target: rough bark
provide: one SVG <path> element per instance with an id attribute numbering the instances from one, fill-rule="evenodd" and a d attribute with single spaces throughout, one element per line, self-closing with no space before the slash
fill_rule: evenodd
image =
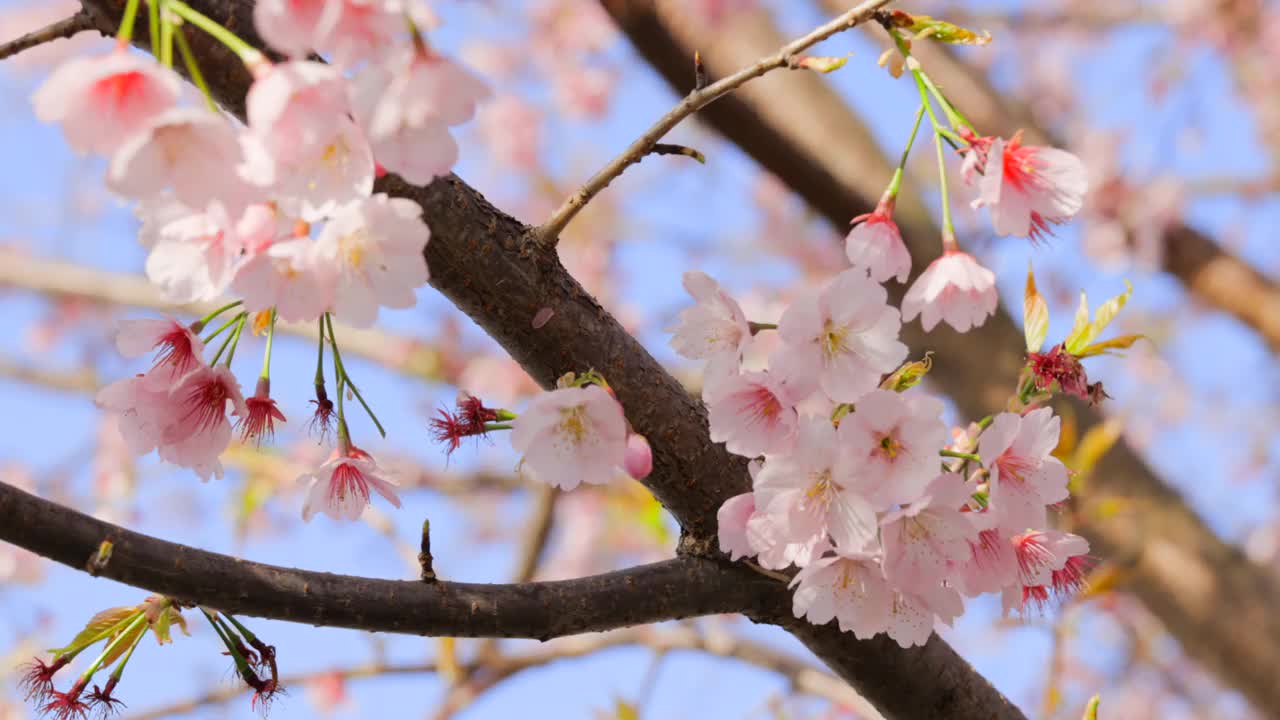
<path id="1" fill-rule="evenodd" d="M 1176 492 L 1160 480 L 1129 447 L 1120 444 L 1105 455 L 1090 480 L 1088 503 L 1117 499 L 1124 511 L 1111 514 L 1080 512 L 1077 530 L 1089 538 L 1097 555 L 1126 563 L 1125 588 L 1135 592 L 1182 643 L 1186 652 L 1216 673 L 1224 684 L 1240 688 L 1258 708 L 1280 717 L 1280 689 L 1270 669 L 1280 666 L 1280 617 L 1272 610 L 1280 600 L 1280 589 L 1274 577 L 1214 534 Z M 700 116 L 783 181 L 837 227 L 844 227 L 850 217 L 871 210 L 893 169 L 856 115 L 821 77 L 809 72 L 767 77 L 703 111 Z M 692 50 L 699 49 L 712 79 L 775 46 L 781 36 L 766 11 L 748 11 L 732 16 L 714 37 L 702 36 L 674 0 L 601 0 L 643 57 L 680 93 L 692 86 Z M 929 348 L 938 353 L 929 379 L 951 396 L 964 414 L 977 418 L 1003 407 L 1022 366 L 1022 334 L 1002 309 L 981 328 L 960 335 L 943 326 L 925 335 L 915 322 L 904 326 L 903 335 L 915 353 Z M 906 195 L 898 203 L 898 216 L 918 274 L 938 253 L 938 233 L 917 199 Z M 971 87 L 942 74 L 931 56 L 921 61 L 975 122 L 979 122 Z M 1189 276 L 1212 273 L 1212 261 L 1184 250 L 1170 253 L 1187 261 Z M 1072 409 L 1085 427 L 1100 419 L 1095 411 L 1076 403 Z M 991 111 L 980 126 L 1010 122 Z M 969 362 L 974 348 L 985 348 L 982 362 Z M 889 283 L 891 294 L 906 288 Z"/>

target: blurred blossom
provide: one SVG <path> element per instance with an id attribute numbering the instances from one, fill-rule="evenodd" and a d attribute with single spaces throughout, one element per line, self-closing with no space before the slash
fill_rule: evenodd
<path id="1" fill-rule="evenodd" d="M 538 172 L 541 155 L 542 127 L 544 118 L 541 112 L 524 100 L 514 95 L 499 95 L 480 110 L 478 118 L 478 126 L 482 139 L 487 143 L 497 162 L 515 172 L 530 175 Z"/>
<path id="2" fill-rule="evenodd" d="M 308 701 L 316 710 L 325 715 L 333 714 L 352 705 L 352 701 L 347 692 L 347 683 L 345 678 L 337 672 L 328 672 L 315 675 L 306 684 L 306 696 Z"/>
<path id="3" fill-rule="evenodd" d="M 105 51 L 111 47 L 113 41 L 93 30 L 77 34 L 72 38 L 44 44 L 27 50 L 5 61 L 3 65 L 6 70 L 24 72 L 38 72 L 46 70 L 73 56 L 80 56 Z M 80 3 L 73 0 L 30 0 L 16 7 L 0 9 L 0 28 L 4 29 L 0 41 L 7 41 L 71 16 L 81 8 Z"/>
<path id="4" fill-rule="evenodd" d="M 471 359 L 462 371 L 458 381 L 459 386 L 474 396 L 482 398 L 491 406 L 506 407 L 513 407 L 523 399 L 539 390 L 537 385 L 517 362 L 508 357 L 493 355 L 482 355 Z"/>

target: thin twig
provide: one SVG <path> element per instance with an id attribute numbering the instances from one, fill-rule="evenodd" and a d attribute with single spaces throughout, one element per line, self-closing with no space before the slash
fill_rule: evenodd
<path id="1" fill-rule="evenodd" d="M 93 30 L 94 26 L 90 17 L 83 9 L 71 16 L 55 22 L 45 27 L 23 35 L 11 41 L 0 44 L 0 61 L 29 49 L 60 39 L 70 38 L 82 31 Z"/>
<path id="2" fill-rule="evenodd" d="M 821 41 L 863 22 L 892 0 L 866 0 L 854 8 L 779 49 L 775 54 L 761 59 L 754 64 L 703 88 L 692 91 L 634 142 L 620 155 L 598 172 L 560 206 L 548 220 L 534 231 L 539 242 L 545 247 L 555 247 L 560 234 L 569 223 L 592 199 L 630 166 L 636 163 L 648 153 L 656 143 L 681 121 L 707 105 L 751 80 L 778 68 L 789 67 L 796 55 Z"/>

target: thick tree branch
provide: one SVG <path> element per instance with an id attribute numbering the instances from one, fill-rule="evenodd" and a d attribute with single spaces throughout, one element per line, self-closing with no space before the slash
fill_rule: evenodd
<path id="1" fill-rule="evenodd" d="M 503 584 L 397 581 L 336 575 L 260 564 L 160 540 L 107 523 L 0 483 L 0 539 L 80 570 L 106 539 L 113 543 L 112 559 L 96 574 L 188 602 L 206 605 L 229 613 L 372 631 L 459 637 L 549 638 L 703 615 L 738 612 L 772 615 L 790 602 L 785 586 L 739 566 L 712 559 L 679 558 L 611 573 L 566 581 Z"/>
<path id="2" fill-rule="evenodd" d="M 1130 511 L 1108 515 L 1079 512 L 1079 531 L 1090 539 L 1097 554 L 1127 562 L 1126 584 L 1165 622 L 1191 655 L 1216 671 L 1224 683 L 1242 688 L 1256 704 L 1280 717 L 1280 685 L 1272 682 L 1267 669 L 1280 666 L 1280 618 L 1272 610 L 1280 599 L 1280 588 L 1269 573 L 1217 538 L 1175 492 L 1156 477 L 1128 447 L 1119 444 L 1104 456 L 1089 484 L 1089 500 L 1111 500 Z M 836 227 L 844 227 L 850 217 L 872 209 L 892 170 L 877 144 L 840 96 L 818 75 L 794 75 L 783 84 L 768 76 L 703 111 L 702 116 L 817 209 Z M 713 77 L 776 44 L 779 34 L 765 9 L 733 14 L 712 38 L 701 34 L 674 0 L 601 0 L 639 51 L 681 93 L 693 82 L 687 70 L 697 47 Z M 952 396 L 963 414 L 976 418 L 1003 406 L 1023 364 L 1021 333 L 1006 312 L 1000 311 L 982 327 L 960 335 L 943 326 L 925 335 L 915 323 L 904 326 L 903 337 L 916 350 L 933 349 L 937 354 L 930 379 Z M 938 253 L 938 233 L 919 201 L 903 192 L 897 213 L 918 274 Z M 922 62 L 979 126 L 987 129 L 971 108 L 969 87 L 942 80 L 936 64 L 922 55 Z M 1099 421 L 1095 410 L 1077 404 L 1073 410 L 1084 426 Z M 976 347 L 985 349 L 982 363 L 965 362 Z M 890 282 L 890 293 L 906 289 Z M 930 44 L 919 42 L 917 54 Z"/>
<path id="3" fill-rule="evenodd" d="M 714 549 L 716 512 L 725 499 L 750 487 L 744 458 L 733 456 L 709 440 L 705 410 L 562 267 L 519 221 L 493 207 L 473 189 L 453 175 L 418 188 L 390 174 L 378 181 L 377 190 L 419 202 L 432 233 L 426 252 L 432 284 L 485 329 L 545 388 L 566 371 L 595 368 L 609 379 L 635 431 L 646 436 L 653 446 L 654 468 L 644 483 L 682 525 L 684 553 L 709 553 Z M 890 718 L 936 717 L 997 719 L 1024 717 L 936 635 L 924 649 L 904 650 L 888 642 L 861 642 L 832 626 L 803 628 L 806 641 L 819 648 L 834 670 Z M 693 568 L 717 568 L 712 577 L 735 580 L 723 590 L 750 606 L 746 613 L 758 621 L 792 621 L 786 587 L 745 569 L 722 573 L 721 565 L 697 563 Z M 202 38 L 192 37 L 209 85 L 222 106 L 242 116 L 250 76 L 225 50 Z M 190 4 L 260 46 L 251 21 L 251 4 L 243 0 L 195 0 Z M 113 28 L 124 0 L 81 0 L 102 27 Z M 337 607 L 327 620 L 378 611 L 385 601 L 368 606 Z M 543 609 L 556 617 L 544 619 L 561 624 L 579 613 L 576 606 Z M 532 318 L 546 306 L 556 310 L 550 322 L 534 329 Z M 252 592 L 222 590 L 241 604 L 253 598 Z M 210 592 L 233 586 L 235 581 L 224 577 Z M 651 595 L 647 586 L 633 584 L 635 594 Z M 136 574 L 146 568 L 116 570 L 123 574 Z M 586 616 L 603 612 L 596 608 L 582 610 Z"/>
<path id="4" fill-rule="evenodd" d="M 781 46 L 778 50 L 709 85 L 691 88 L 687 95 L 671 110 L 660 118 L 622 153 L 592 177 L 557 209 L 549 219 L 535 231 L 539 241 L 554 247 L 560 233 L 587 203 L 629 167 L 644 158 L 667 133 L 684 119 L 745 84 L 774 70 L 790 66 L 799 53 L 832 36 L 864 22 L 892 0 L 867 0 L 851 9 L 842 9 L 835 18 L 805 35 Z M 685 71 L 692 72 L 694 64 L 690 62 Z"/>
<path id="5" fill-rule="evenodd" d="M 86 12 L 80 11 L 71 16 L 7 42 L 0 43 L 0 61 L 24 51 L 56 40 L 69 38 L 80 32 L 95 29 L 92 20 Z"/>

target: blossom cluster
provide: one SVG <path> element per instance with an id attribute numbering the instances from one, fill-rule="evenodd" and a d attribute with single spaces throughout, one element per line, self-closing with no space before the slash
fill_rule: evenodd
<path id="1" fill-rule="evenodd" d="M 908 352 L 899 339 L 900 317 L 866 269 L 855 267 L 792 302 L 776 325 L 780 346 L 769 355 L 765 370 L 743 370 L 743 355 L 756 340 L 742 309 L 717 283 L 699 272 L 686 273 L 685 285 L 698 303 L 682 312 L 670 344 L 684 356 L 708 361 L 703 379 L 712 439 L 751 461 L 753 491 L 726 500 L 719 513 L 719 545 L 734 558 L 751 557 L 766 570 L 800 569 L 793 579 L 795 614 L 820 625 L 837 618 L 841 628 L 865 639 L 884 631 L 905 647 L 926 642 L 936 622 L 949 624 L 963 611 L 962 597 L 1001 590 L 1006 610 L 1019 612 L 1075 590 L 1083 583 L 1087 543 L 1079 537 L 1048 529 L 1047 508 L 1067 499 L 1068 469 L 1051 453 L 1058 443 L 1059 421 L 1048 408 L 998 415 L 949 447 L 942 403 L 897 373 Z"/>
<path id="2" fill-rule="evenodd" d="M 148 277 L 175 303 L 235 300 L 224 365 L 222 350 L 206 365 L 199 333 L 216 314 L 189 327 L 165 319 L 124 324 L 117 346 L 129 358 L 157 349 L 159 358 L 148 373 L 113 384 L 99 393 L 99 404 L 118 414 L 129 447 L 138 454 L 157 450 L 162 459 L 193 470 L 204 479 L 223 474 L 219 457 L 230 442 L 234 417 L 246 440 L 261 440 L 286 418 L 270 399 L 269 351 L 254 395 L 246 399 L 229 367 L 242 327 L 251 315 L 256 326 L 320 320 L 322 356 L 326 321 L 336 361 L 333 319 L 358 327 L 373 325 L 381 308 L 411 308 L 429 275 L 423 252 L 430 234 L 418 202 L 374 192 L 375 178 L 389 171 L 421 185 L 449 172 L 459 153 L 450 128 L 470 120 L 489 90 L 476 76 L 431 48 L 419 30 L 436 24 L 425 4 L 403 0 L 265 0 L 255 5 L 255 27 L 263 39 L 290 59 L 274 63 L 232 33 L 180 2 L 151 17 L 159 62 L 127 49 L 133 18 L 123 21 L 116 48 L 105 56 L 71 58 L 58 67 L 32 97 L 37 117 L 60 125 L 71 148 L 107 158 L 106 187 L 122 198 L 136 202 Z M 339 417 L 338 451 L 312 475 L 314 487 L 303 517 L 319 511 L 343 518 L 359 517 L 373 489 L 399 504 L 371 456 L 351 444 L 344 418 Z M 182 34 L 191 27 L 208 33 L 238 55 L 254 78 L 245 100 L 244 123 L 218 110 Z M 205 97 L 185 101 L 182 79 L 172 67 L 174 34 L 189 71 Z M 334 408 L 317 383 L 317 417 L 322 427 L 329 423 Z M 355 388 L 338 366 L 338 387 Z"/>

